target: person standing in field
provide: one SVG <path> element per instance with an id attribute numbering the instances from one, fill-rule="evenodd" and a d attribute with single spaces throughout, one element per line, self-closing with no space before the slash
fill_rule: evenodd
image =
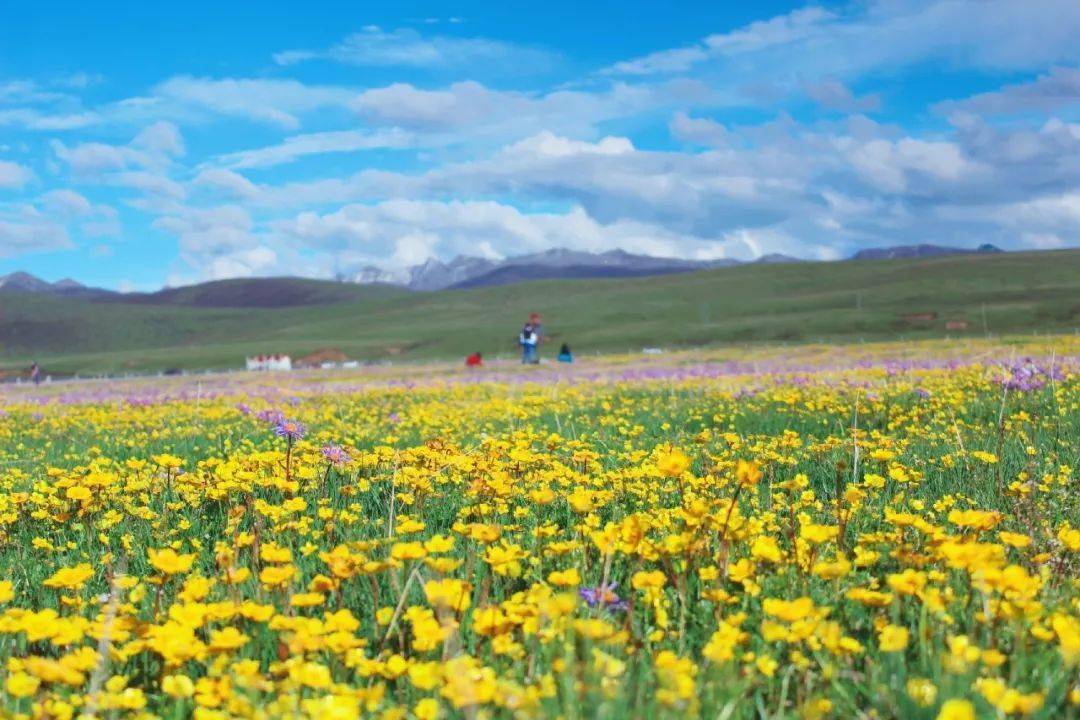
<path id="1" fill-rule="evenodd" d="M 565 363 L 573 363 L 573 356 L 568 344 L 563 342 L 557 357 L 558 362 Z"/>
<path id="2" fill-rule="evenodd" d="M 527 322 L 523 327 L 519 335 L 519 344 L 522 349 L 522 364 L 535 364 L 539 362 L 536 351 L 539 338 L 538 332 L 532 323 Z"/>
<path id="3" fill-rule="evenodd" d="M 35 385 L 39 385 L 41 381 L 41 371 L 39 366 L 37 362 L 34 362 L 30 369 L 30 379 Z"/>
<path id="4" fill-rule="evenodd" d="M 482 360 L 482 355 L 478 350 L 467 357 L 465 363 L 467 368 L 481 367 L 483 363 Z"/>

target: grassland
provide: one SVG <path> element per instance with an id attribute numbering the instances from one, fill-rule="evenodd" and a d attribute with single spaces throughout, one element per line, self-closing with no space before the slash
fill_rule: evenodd
<path id="1" fill-rule="evenodd" d="M 57 374 L 238 367 L 245 355 L 274 352 L 302 355 L 323 348 L 336 348 L 359 360 L 417 360 L 454 358 L 477 349 L 489 356 L 514 353 L 516 330 L 529 311 L 542 312 L 551 344 L 569 342 L 578 353 L 636 351 L 645 346 L 686 347 L 728 344 L 914 339 L 945 336 L 974 337 L 1021 333 L 1074 332 L 1080 323 L 1080 251 L 954 256 L 929 259 L 741 266 L 698 273 L 636 279 L 547 281 L 491 288 L 420 293 L 305 281 L 299 304 L 273 308 L 273 297 L 260 299 L 259 307 L 205 307 L 244 300 L 226 287 L 209 300 L 196 289 L 179 291 L 169 303 L 105 302 L 12 294 L 0 297 L 0 366 L 21 367 L 36 359 Z"/>
<path id="2" fill-rule="evenodd" d="M 571 376 L 526 366 L 469 377 L 458 366 L 418 377 L 412 368 L 223 376 L 111 380 L 47 387 L 0 385 L 0 713 L 6 717 L 447 719 L 726 718 L 730 720 L 1072 718 L 1080 704 L 1080 495 L 1075 475 L 1080 437 L 1080 400 L 1076 337 L 1058 335 L 1006 346 L 978 340 L 768 350 L 691 351 L 674 366 L 670 357 L 606 357 L 597 378 L 585 367 L 560 368 Z"/>

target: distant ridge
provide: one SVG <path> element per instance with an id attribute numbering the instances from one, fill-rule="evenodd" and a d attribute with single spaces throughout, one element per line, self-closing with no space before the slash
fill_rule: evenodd
<path id="1" fill-rule="evenodd" d="M 960 248 L 930 244 L 916 244 L 877 248 L 871 248 L 858 251 L 852 256 L 851 260 L 873 260 L 929 257 L 946 255 L 984 253 L 999 253 L 1004 251 L 991 244 L 983 244 L 974 249 Z"/>
<path id="2" fill-rule="evenodd" d="M 357 299 L 358 288 L 424 292 L 498 286 L 538 280 L 627 278 L 677 274 L 747 264 L 808 263 L 812 261 L 777 253 L 767 254 L 750 261 L 730 259 L 699 260 L 641 255 L 617 249 L 599 253 L 557 248 L 498 260 L 460 255 L 447 263 L 435 258 L 399 271 L 389 271 L 373 266 L 366 267 L 347 280 L 336 282 L 290 277 L 244 278 L 210 282 L 147 293 L 120 293 L 86 286 L 70 277 L 51 283 L 21 271 L 0 276 L 0 292 L 9 291 L 85 297 L 110 302 L 208 307 L 282 307 L 329 304 Z M 1002 249 L 987 243 L 974 249 L 928 244 L 914 244 L 864 249 L 855 253 L 849 260 L 877 260 L 932 257 L 948 255 L 1002 253 Z"/>
<path id="3" fill-rule="evenodd" d="M 26 272 L 18 271 L 0 277 L 0 291 L 12 291 L 61 295 L 90 295 L 107 294 L 111 291 L 95 288 L 89 288 L 77 281 L 70 278 L 65 278 L 54 283 L 50 283 Z"/>
<path id="4" fill-rule="evenodd" d="M 778 253 L 767 254 L 746 262 L 733 259 L 697 260 L 639 255 L 620 250 L 594 253 L 558 248 L 547 251 L 497 260 L 460 256 L 448 262 L 433 259 L 394 274 L 374 267 L 367 267 L 354 277 L 354 281 L 363 284 L 379 283 L 396 285 L 418 291 L 430 291 L 494 286 L 546 279 L 572 279 L 638 277 L 682 273 L 745 264 L 805 263 L 811 261 Z M 863 249 L 852 255 L 851 260 L 914 258 L 959 254 L 1003 252 L 993 245 L 983 245 L 973 249 L 926 244 Z"/>

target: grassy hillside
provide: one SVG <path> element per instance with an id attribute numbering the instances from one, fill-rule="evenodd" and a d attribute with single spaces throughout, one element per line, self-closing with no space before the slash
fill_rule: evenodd
<path id="1" fill-rule="evenodd" d="M 233 307 L 256 308 L 278 308 L 298 306 L 336 304 L 399 297 L 409 291 L 387 285 L 362 285 L 289 277 L 238 279 L 215 281 L 191 286 L 162 290 L 154 293 L 106 296 L 105 300 L 127 304 L 173 305 L 212 308 Z"/>
<path id="2" fill-rule="evenodd" d="M 927 259 L 739 266 L 697 273 L 635 279 L 546 281 L 499 287 L 423 293 L 349 287 L 343 292 L 362 291 L 355 298 L 343 297 L 340 285 L 301 280 L 309 293 L 333 304 L 246 308 L 209 308 L 189 299 L 182 305 L 104 302 L 15 294 L 0 296 L 0 366 L 17 367 L 36 359 L 54 373 L 238 367 L 246 354 L 281 352 L 300 355 L 322 348 L 336 348 L 357 359 L 417 359 L 458 357 L 477 348 L 489 355 L 514 353 L 516 332 L 529 311 L 541 312 L 552 344 L 568 341 L 577 352 L 636 350 L 644 346 L 685 346 L 730 343 L 878 339 L 1040 332 L 1074 332 L 1080 325 L 1080 250 L 953 256 Z M 966 328 L 946 330 L 948 321 L 967 323 Z M 206 290 L 190 289 L 193 298 Z"/>

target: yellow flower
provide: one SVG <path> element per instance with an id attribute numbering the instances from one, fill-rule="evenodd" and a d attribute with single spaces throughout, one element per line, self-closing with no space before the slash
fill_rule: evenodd
<path id="1" fill-rule="evenodd" d="M 11 581 L 4 580 L 0 580 L 0 604 L 6 603 L 13 599 L 14 596 L 13 585 Z"/>
<path id="2" fill-rule="evenodd" d="M 909 568 L 900 573 L 891 574 L 887 576 L 887 582 L 890 588 L 895 592 L 902 595 L 916 595 L 923 590 L 927 583 L 927 577 L 926 573 L 914 570 Z"/>
<path id="3" fill-rule="evenodd" d="M 715 663 L 721 663 L 733 660 L 736 647 L 742 642 L 746 635 L 735 626 L 726 622 L 721 622 L 717 630 L 704 647 L 703 654 L 706 658 Z"/>
<path id="4" fill-rule="evenodd" d="M 678 449 L 670 449 L 661 453 L 657 460 L 657 468 L 661 475 L 668 477 L 677 477 L 683 475 L 689 468 L 691 463 L 690 458 Z"/>
<path id="5" fill-rule="evenodd" d="M 740 459 L 737 464 L 736 469 L 736 480 L 739 485 L 745 488 L 753 487 L 757 485 L 762 476 L 762 472 L 759 466 L 756 462 L 749 462 Z"/>
<path id="6" fill-rule="evenodd" d="M 1006 544 L 1016 548 L 1024 548 L 1030 546 L 1031 542 L 1031 538 L 1027 535 L 1019 533 L 1015 533 L 1001 530 L 998 534 L 999 539 Z"/>
<path id="7" fill-rule="evenodd" d="M 417 702 L 414 707 L 413 712 L 417 720 L 436 720 L 439 716 L 439 706 L 437 700 L 430 698 L 426 698 Z"/>
<path id="8" fill-rule="evenodd" d="M 577 587 L 581 582 L 580 574 L 576 568 L 572 568 L 562 571 L 553 571 L 548 576 L 548 581 L 553 585 L 561 587 Z"/>
<path id="9" fill-rule="evenodd" d="M 882 652 L 896 652 L 904 650 L 907 647 L 909 639 L 909 632 L 907 628 L 890 624 L 883 626 L 879 632 L 879 647 Z"/>
<path id="10" fill-rule="evenodd" d="M 19 698 L 28 697 L 34 694 L 37 690 L 41 682 L 41 680 L 24 672 L 14 672 L 9 674 L 5 682 L 5 687 L 8 693 L 13 696 Z"/>
<path id="11" fill-rule="evenodd" d="M 437 687 L 442 681 L 441 663 L 432 661 L 434 662 L 416 662 L 409 666 L 408 671 L 408 676 L 411 683 L 420 690 L 428 691 Z"/>
<path id="12" fill-rule="evenodd" d="M 1068 665 L 1080 664 L 1080 620 L 1072 616 L 1057 612 L 1051 619 L 1051 625 L 1059 640 L 1061 654 Z"/>
<path id="13" fill-rule="evenodd" d="M 462 580 L 448 578 L 440 580 L 432 580 L 425 583 L 424 590 L 427 601 L 435 608 L 443 607 L 459 613 L 468 609 L 471 601 L 471 587 Z"/>
<path id="14" fill-rule="evenodd" d="M 976 716 L 973 704 L 969 700 L 952 698 L 946 701 L 942 706 L 935 720 L 975 720 Z"/>
<path id="15" fill-rule="evenodd" d="M 842 557 L 838 557 L 833 561 L 820 561 L 814 564 L 812 570 L 813 574 L 827 580 L 834 580 L 846 576 L 851 570 L 851 563 Z"/>
<path id="16" fill-rule="evenodd" d="M 168 454 L 160 454 L 153 456 L 151 458 L 156 465 L 168 469 L 176 469 L 183 466 L 183 461 L 181 458 Z"/>
<path id="17" fill-rule="evenodd" d="M 292 562 L 292 554 L 289 548 L 282 547 L 272 543 L 267 543 L 260 548 L 260 558 L 266 562 L 279 564 Z"/>
<path id="18" fill-rule="evenodd" d="M 180 674 L 174 675 L 166 675 L 162 680 L 162 691 L 174 698 L 184 698 L 191 697 L 194 693 L 194 684 L 188 676 Z"/>
<path id="19" fill-rule="evenodd" d="M 325 596 L 319 592 L 308 592 L 306 593 L 299 593 L 295 594 L 290 597 L 290 605 L 293 607 L 312 607 L 322 605 L 325 601 Z"/>
<path id="20" fill-rule="evenodd" d="M 517 545 L 509 544 L 489 547 L 485 555 L 485 560 L 489 563 L 496 574 L 501 576 L 520 577 L 522 572 L 521 560 L 523 556 L 521 549 Z"/>
<path id="21" fill-rule="evenodd" d="M 43 582 L 43 585 L 54 588 L 77 589 L 82 587 L 91 576 L 95 575 L 92 567 L 87 563 L 81 563 L 73 567 L 66 567 L 59 570 Z"/>
<path id="22" fill-rule="evenodd" d="M 415 560 L 425 558 L 427 553 L 422 543 L 418 542 L 400 542 L 394 544 L 391 550 L 391 558 L 398 561 Z"/>
<path id="23" fill-rule="evenodd" d="M 196 554 L 179 554 L 169 547 L 161 550 L 149 549 L 148 553 L 150 564 L 164 575 L 174 575 L 189 571 L 196 558 Z"/>
<path id="24" fill-rule="evenodd" d="M 588 513 L 594 509 L 595 505 L 595 498 L 594 493 L 582 488 L 577 488 L 567 496 L 567 500 L 574 511 L 580 514 Z"/>
<path id="25" fill-rule="evenodd" d="M 67 488 L 65 495 L 68 499 L 81 502 L 88 500 L 92 497 L 92 493 L 90 489 L 84 486 L 75 486 Z"/>
<path id="26" fill-rule="evenodd" d="M 286 585 L 294 577 L 296 570 L 293 565 L 289 564 L 288 565 L 272 566 L 265 567 L 260 573 L 259 578 L 261 583 L 268 587 L 274 587 Z"/>
<path id="27" fill-rule="evenodd" d="M 763 603 L 763 609 L 766 614 L 772 616 L 789 623 L 801 620 L 813 614 L 815 610 L 814 602 L 808 597 L 801 597 L 792 601 L 773 598 L 766 598 Z"/>
<path id="28" fill-rule="evenodd" d="M 809 523 L 801 526 L 800 531 L 800 537 L 807 542 L 813 544 L 821 544 L 834 539 L 838 536 L 839 529 L 837 526 L 823 525 Z"/>
<path id="29" fill-rule="evenodd" d="M 908 695 L 915 703 L 921 707 L 929 707 L 935 703 L 937 696 L 937 687 L 931 680 L 923 678 L 912 678 L 907 681 L 905 688 Z"/>
<path id="30" fill-rule="evenodd" d="M 755 661 L 755 666 L 758 670 L 760 672 L 767 677 L 773 677 L 779 664 L 776 660 L 768 656 L 763 655 L 757 657 Z"/>
<path id="31" fill-rule="evenodd" d="M 1057 532 L 1057 537 L 1064 547 L 1073 552 L 1080 551 L 1080 529 L 1071 528 L 1066 524 Z"/>
<path id="32" fill-rule="evenodd" d="M 454 546 L 454 538 L 442 535 L 435 535 L 429 539 L 424 543 L 424 547 L 427 552 L 433 554 L 437 554 L 450 552 Z"/>
<path id="33" fill-rule="evenodd" d="M 302 685 L 315 689 L 324 689 L 330 686 L 332 679 L 330 671 L 326 666 L 316 662 L 305 662 L 290 670 L 290 678 Z"/>
<path id="34" fill-rule="evenodd" d="M 761 560 L 773 563 L 779 563 L 782 559 L 782 554 L 779 545 L 773 537 L 763 535 L 756 537 L 751 548 L 751 555 L 754 559 Z"/>
<path id="35" fill-rule="evenodd" d="M 953 509 L 948 516 L 948 521 L 960 527 L 964 527 L 982 531 L 991 529 L 997 525 L 1002 521 L 1003 516 L 1000 512 L 994 511 L 969 510 L 964 511 Z"/>
<path id="36" fill-rule="evenodd" d="M 251 638 L 233 627 L 227 627 L 221 630 L 216 630 L 211 632 L 209 646 L 211 650 L 222 652 L 237 650 L 245 645 Z"/>
<path id="37" fill-rule="evenodd" d="M 663 571 L 656 570 L 654 571 L 640 571 L 634 574 L 632 578 L 632 586 L 638 590 L 663 587 L 666 581 Z"/>

